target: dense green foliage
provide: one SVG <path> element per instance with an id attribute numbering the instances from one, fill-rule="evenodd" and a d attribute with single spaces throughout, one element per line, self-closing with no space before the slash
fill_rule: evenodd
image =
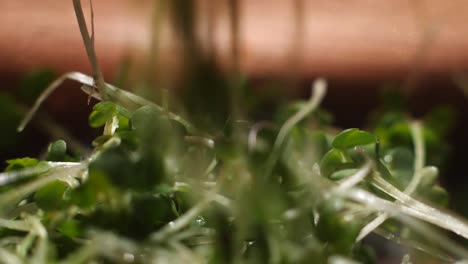
<path id="1" fill-rule="evenodd" d="M 415 259 L 451 262 L 468 259 L 468 251 L 451 239 L 450 231 L 468 240 L 468 223 L 441 208 L 448 205 L 448 196 L 437 180 L 446 160 L 448 149 L 445 138 L 450 129 L 451 111 L 444 108 L 437 109 L 420 120 L 413 120 L 405 114 L 404 99 L 393 93 L 385 95 L 382 108 L 374 114 L 365 130 L 354 128 L 343 130 L 333 127 L 331 115 L 319 107 L 326 92 L 326 80 L 320 79 L 313 84 L 313 95 L 309 101 L 292 102 L 267 112 L 234 73 L 229 77 L 217 71 L 211 60 L 200 54 L 191 30 L 191 6 L 180 1 L 173 2 L 181 16 L 176 16 L 189 58 L 178 107 L 169 104 L 169 98 L 159 98 L 163 106 L 104 82 L 94 49 L 94 28 L 89 34 L 80 0 L 72 0 L 94 78 L 74 72 L 63 75 L 46 88 L 18 128 L 22 130 L 47 96 L 67 78 L 82 83 L 82 91 L 102 102 L 95 104 L 88 120 L 91 127 L 103 130 L 102 134 L 83 147 L 70 136 L 66 141 L 56 137 L 59 128 L 44 116 L 37 124 L 56 138 L 40 158 L 21 158 L 6 161 L 5 172 L 0 173 L 0 263 L 265 263 L 373 263 L 377 261 L 371 245 L 362 240 L 371 233 L 411 248 L 411 255 L 402 256 L 403 264 Z M 13 131 L 25 110 L 7 96 L 0 96 L 0 149 L 5 150 L 15 146 L 21 137 Z M 24 101 L 29 102 L 54 75 L 45 71 L 27 77 L 21 91 Z M 270 113 L 268 121 L 257 118 L 266 112 Z M 69 136 L 63 130 L 60 135 Z"/>
<path id="2" fill-rule="evenodd" d="M 414 230 L 403 209 L 396 215 L 383 207 L 379 208 L 367 200 L 377 199 L 414 210 L 423 215 L 419 220 L 428 221 L 428 211 L 412 205 L 405 195 L 439 206 L 447 206 L 448 194 L 437 183 L 438 169 L 432 165 L 441 165 L 447 148 L 443 141 L 447 130 L 437 119 L 450 114 L 445 110 L 436 110 L 425 117 L 424 126 L 407 118 L 401 110 L 385 109 L 374 116 L 369 132 L 353 128 L 338 133 L 331 126 L 323 110 L 313 109 L 291 126 L 285 125 L 307 107 L 308 102 L 294 102 L 280 109 L 273 121 L 228 122 L 214 137 L 197 130 L 190 132 L 166 110 L 148 104 L 132 110 L 108 100 L 95 105 L 89 117 L 89 125 L 95 128 L 103 127 L 103 134 L 91 142 L 95 150 L 79 159 L 74 158 L 63 139 L 51 143 L 43 160 L 28 158 L 9 160 L 6 172 L 1 174 L 0 213 L 0 259 L 6 263 L 15 263 L 29 260 L 41 263 L 84 263 L 93 260 L 103 263 L 144 263 L 168 261 L 174 263 L 314 263 L 354 260 L 370 264 L 376 260 L 369 246 L 360 241 L 366 226 L 384 213 L 383 220 L 369 230 L 389 238 L 388 233 L 403 243 L 445 260 L 466 258 L 464 249 L 453 249 L 433 243 L 433 235 L 441 236 L 437 229 L 429 228 L 429 236 L 420 230 Z M 364 192 L 364 201 L 355 197 L 355 190 Z M 444 226 L 429 219 L 430 223 L 452 231 L 449 225 Z M 279 139 L 282 130 L 287 132 L 283 140 Z"/>

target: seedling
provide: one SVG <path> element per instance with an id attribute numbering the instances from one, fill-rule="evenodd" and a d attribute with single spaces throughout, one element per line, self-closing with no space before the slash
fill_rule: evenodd
<path id="1" fill-rule="evenodd" d="M 415 249 L 414 254 L 402 256 L 402 263 L 409 263 L 411 258 L 433 258 L 450 262 L 468 259 L 468 250 L 448 237 L 448 231 L 468 240 L 468 225 L 465 220 L 441 208 L 446 202 L 446 192 L 436 184 L 438 169 L 428 162 L 438 153 L 427 152 L 428 136 L 441 143 L 444 128 L 425 125 L 423 121 L 410 120 L 399 112 L 387 112 L 380 116 L 371 132 L 353 128 L 336 133 L 317 123 L 321 113 L 320 104 L 326 93 L 326 80 L 319 79 L 313 83 L 312 96 L 308 102 L 294 105 L 295 112 L 286 111 L 277 115 L 287 118 L 284 123 L 269 121 L 233 122 L 233 135 L 221 131 L 215 135 L 209 135 L 184 118 L 148 100 L 104 82 L 94 49 L 94 24 L 89 35 L 79 0 L 73 0 L 78 23 L 93 71 L 93 77 L 77 72 L 67 73 L 52 83 L 38 99 L 17 130 L 23 130 L 45 99 L 66 79 L 81 82 L 83 92 L 103 102 L 95 104 L 88 123 L 95 128 L 103 127 L 103 134 L 93 141 L 93 152 L 79 160 L 70 154 L 65 141 L 55 141 L 49 147 L 45 160 L 26 158 L 7 161 L 9 166 L 0 176 L 0 260 L 6 263 L 32 262 L 37 263 L 242 263 L 347 263 L 375 261 L 365 248 L 362 239 L 373 233 Z"/>

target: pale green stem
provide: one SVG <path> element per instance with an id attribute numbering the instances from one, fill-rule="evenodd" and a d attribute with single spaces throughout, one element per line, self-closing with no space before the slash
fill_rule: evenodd
<path id="1" fill-rule="evenodd" d="M 35 167 L 28 168 L 6 172 L 0 173 L 0 186 L 6 185 L 25 178 L 35 176 L 36 174 L 45 172 L 43 167 L 39 167 L 35 166 Z"/>
<path id="2" fill-rule="evenodd" d="M 410 247 L 421 251 L 433 256 L 435 256 L 444 261 L 450 263 L 454 263 L 455 259 L 447 254 L 443 249 L 437 248 L 426 243 L 422 243 L 418 241 L 410 240 L 396 235 L 380 227 L 376 229 L 375 228 L 374 233 L 384 238 L 407 247 Z"/>
<path id="3" fill-rule="evenodd" d="M 16 220 L 0 219 L 0 227 L 14 230 L 23 231 L 27 232 L 31 230 L 31 224 L 24 220 Z"/>
<path id="4" fill-rule="evenodd" d="M 404 193 L 410 195 L 416 190 L 420 182 L 422 177 L 422 173 L 421 173 L 425 163 L 425 147 L 423 133 L 423 129 L 422 125 L 420 121 L 413 121 L 410 125 L 411 132 L 414 144 L 414 151 L 415 155 L 414 162 L 414 169 L 413 176 L 410 182 L 406 188 L 405 187 Z M 378 227 L 386 221 L 390 216 L 386 213 L 381 213 L 380 215 L 363 227 L 355 241 L 360 241 Z"/>
<path id="5" fill-rule="evenodd" d="M 46 238 L 42 237 L 40 237 L 37 242 L 37 245 L 31 258 L 30 264 L 47 264 L 48 250 L 48 243 Z"/>
<path id="6" fill-rule="evenodd" d="M 294 127 L 298 123 L 317 108 L 320 104 L 322 100 L 326 93 L 327 88 L 327 84 L 325 79 L 318 79 L 313 83 L 312 90 L 312 94 L 310 99 L 306 105 L 299 111 L 287 120 L 281 128 L 278 134 L 276 139 L 271 153 L 266 163 L 265 177 L 268 177 L 271 173 L 279 157 L 281 148 L 283 145 L 285 139 L 290 132 Z"/>
<path id="7" fill-rule="evenodd" d="M 113 116 L 111 120 L 108 120 L 105 124 L 104 128 L 103 135 L 110 136 L 114 135 L 114 134 L 116 130 L 119 126 L 119 121 L 117 117 L 118 116 Z"/>
<path id="8" fill-rule="evenodd" d="M 70 167 L 69 166 L 63 167 L 57 167 L 52 169 L 45 175 L 43 175 L 34 180 L 0 195 L 0 215 L 4 215 L 6 213 L 11 209 L 24 197 L 53 181 L 61 179 L 61 178 L 78 175 L 85 167 L 84 163 Z"/>
<path id="9" fill-rule="evenodd" d="M 26 126 L 30 121 L 39 108 L 42 104 L 50 95 L 54 91 L 66 80 L 68 79 L 76 81 L 80 83 L 85 84 L 92 86 L 93 84 L 93 78 L 86 75 L 78 72 L 70 72 L 62 75 L 51 83 L 41 94 L 35 102 L 32 108 L 28 112 L 20 123 L 17 129 L 18 133 L 19 132 L 23 131 Z"/>
<path id="10" fill-rule="evenodd" d="M 5 249 L 0 247 L 0 260 L 4 262 L 2 263 L 9 264 L 20 264 L 24 263 L 21 258 Z"/>
<path id="11" fill-rule="evenodd" d="M 194 251 L 188 248 L 184 245 L 183 244 L 178 242 L 179 241 L 170 241 L 169 243 L 172 248 L 179 254 L 177 254 L 181 259 L 181 263 L 191 263 L 195 264 L 200 263 L 204 263 L 195 253 L 194 255 Z"/>
<path id="12" fill-rule="evenodd" d="M 173 234 L 179 231 L 188 225 L 198 216 L 205 210 L 212 200 L 213 199 L 204 199 L 185 213 L 175 220 L 169 223 L 151 236 L 151 241 L 159 242 L 163 241 Z"/>
<path id="13" fill-rule="evenodd" d="M 416 221 L 408 216 L 422 220 L 431 223 L 448 230 L 454 231 L 453 229 L 458 227 L 458 225 L 453 225 L 452 219 L 442 219 L 438 223 L 434 223 L 433 218 L 426 213 L 422 213 L 404 205 L 405 203 L 399 204 L 390 202 L 384 199 L 380 198 L 369 192 L 358 189 L 351 189 L 344 193 L 344 195 L 351 199 L 364 204 L 374 209 L 374 210 L 383 211 L 391 215 L 404 223 L 431 241 L 437 241 L 440 246 L 449 252 L 460 258 L 468 259 L 468 251 L 462 247 L 448 239 L 446 236 L 440 234 L 434 230 L 421 223 Z M 443 221 L 448 221 L 450 224 L 443 224 Z M 436 214 L 436 219 L 441 214 L 432 212 Z"/>
<path id="14" fill-rule="evenodd" d="M 89 243 L 72 253 L 67 256 L 66 259 L 60 262 L 62 264 L 74 264 L 91 263 L 89 262 L 94 256 L 95 258 L 98 254 L 98 248 L 95 244 Z"/>
<path id="15" fill-rule="evenodd" d="M 31 231 L 32 231 L 40 238 L 47 238 L 47 231 L 45 227 L 43 226 L 38 217 L 34 216 L 27 215 L 26 218 L 26 220 L 30 225 L 32 229 Z"/>
<path id="16" fill-rule="evenodd" d="M 423 128 L 420 121 L 412 122 L 410 126 L 414 144 L 415 159 L 414 162 L 414 174 L 410 182 L 404 191 L 405 193 L 410 195 L 415 192 L 421 180 L 421 175 L 422 177 L 421 171 L 425 164 L 425 148 L 423 132 Z"/>
<path id="17" fill-rule="evenodd" d="M 81 0 L 73 0 L 73 4 L 79 27 L 85 47 L 88 58 L 92 68 L 93 76 L 95 78 L 97 87 L 100 93 L 104 96 L 106 96 L 105 92 L 105 88 L 106 84 L 105 84 L 103 75 L 100 68 L 94 46 L 94 16 L 92 4 L 91 5 L 91 23 L 92 35 L 89 34 L 83 12 L 81 5 Z"/>
<path id="18" fill-rule="evenodd" d="M 39 166 L 35 166 L 33 167 L 16 170 L 0 173 L 0 186 L 1 186 L 12 183 L 25 178 L 34 176 L 37 174 L 46 172 L 46 168 Z M 50 168 L 61 167 L 72 167 L 78 165 L 82 164 L 81 163 L 73 162 L 47 162 L 47 164 Z"/>
<path id="19" fill-rule="evenodd" d="M 389 195 L 396 199 L 400 203 L 395 203 L 395 206 L 399 206 L 404 212 L 414 217 L 433 224 L 442 228 L 453 232 L 458 235 L 468 239 L 468 225 L 465 221 L 446 212 L 444 212 L 436 208 L 423 203 L 402 192 L 386 181 L 380 175 L 373 175 L 373 181 L 375 186 Z"/>
<path id="20" fill-rule="evenodd" d="M 50 95 L 54 91 L 66 80 L 69 79 L 84 84 L 81 88 L 84 92 L 90 96 L 102 101 L 105 99 L 100 94 L 95 92 L 93 88 L 94 82 L 92 77 L 79 72 L 70 72 L 62 75 L 49 85 L 41 94 L 35 102 L 32 108 L 27 113 L 16 130 L 19 132 L 23 131 L 26 126 L 30 121 L 43 103 Z M 166 111 L 160 106 L 135 94 L 120 89 L 110 84 L 105 83 L 105 92 L 112 99 L 123 104 L 132 104 L 140 106 L 149 105 L 161 111 L 166 113 L 169 118 L 178 122 L 186 128 L 188 132 L 193 133 L 197 131 L 189 122 L 173 112 Z"/>
<path id="21" fill-rule="evenodd" d="M 31 247 L 33 243 L 36 236 L 33 232 L 29 232 L 27 236 L 16 246 L 16 250 L 17 254 L 18 255 L 22 257 L 26 257 L 27 253 Z"/>
<path id="22" fill-rule="evenodd" d="M 184 140 L 189 143 L 192 143 L 199 144 L 211 149 L 214 149 L 215 145 L 215 144 L 214 140 L 208 138 L 197 136 L 184 136 Z"/>
<path id="23" fill-rule="evenodd" d="M 335 191 L 339 192 L 344 191 L 348 189 L 353 187 L 363 181 L 365 177 L 369 174 L 372 168 L 372 163 L 373 162 L 369 161 L 361 168 L 355 173 L 354 174 L 350 176 L 345 178 L 343 181 L 339 182 L 338 186 L 334 189 Z"/>

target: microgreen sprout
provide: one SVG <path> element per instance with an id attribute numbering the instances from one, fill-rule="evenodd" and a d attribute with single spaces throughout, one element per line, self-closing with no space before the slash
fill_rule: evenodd
<path id="1" fill-rule="evenodd" d="M 65 141 L 59 140 L 49 145 L 43 160 L 25 158 L 7 161 L 8 167 L 0 175 L 0 260 L 6 263 L 260 263 L 370 263 L 376 261 L 366 249 L 364 238 L 372 233 L 411 248 L 411 255 L 399 256 L 405 264 L 421 257 L 414 252 L 425 252 L 421 259 L 433 258 L 444 261 L 462 261 L 468 259 L 468 250 L 450 238 L 446 230 L 468 240 L 468 225 L 466 221 L 445 209 L 447 192 L 435 181 L 440 171 L 433 162 L 439 153 L 432 150 L 442 145 L 445 128 L 435 128 L 425 119 L 413 121 L 402 112 L 394 111 L 383 113 L 367 132 L 357 128 L 341 130 L 332 126 L 320 105 L 326 93 L 326 79 L 317 79 L 312 86 L 312 94 L 309 100 L 278 108 L 277 118 L 270 121 L 251 120 L 247 110 L 241 121 L 233 120 L 217 131 L 205 132 L 197 122 L 169 110 L 168 95 L 164 95 L 162 107 L 149 100 L 105 82 L 100 70 L 94 46 L 94 14 L 91 5 L 91 35 L 86 24 L 80 0 L 72 0 L 85 47 L 93 70 L 93 77 L 77 72 L 67 73 L 50 84 L 39 97 L 18 128 L 22 131 L 44 101 L 66 78 L 82 83 L 82 91 L 101 102 L 94 105 L 88 120 L 90 126 L 103 131 L 91 144 L 94 150 L 79 159 L 73 156 Z M 240 92 L 233 101 L 240 104 L 242 100 Z"/>

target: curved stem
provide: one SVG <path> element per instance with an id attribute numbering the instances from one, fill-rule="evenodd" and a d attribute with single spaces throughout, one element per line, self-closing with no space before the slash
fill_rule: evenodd
<path id="1" fill-rule="evenodd" d="M 468 223 L 446 212 L 444 212 L 436 208 L 423 203 L 402 192 L 389 183 L 379 175 L 373 175 L 373 183 L 376 187 L 396 199 L 400 203 L 395 203 L 395 206 L 399 206 L 404 212 L 412 216 L 435 225 L 452 232 L 467 239 L 468 239 Z"/>
<path id="2" fill-rule="evenodd" d="M 318 107 L 326 93 L 327 88 L 327 84 L 325 79 L 320 79 L 316 80 L 313 84 L 312 89 L 312 95 L 308 103 L 299 111 L 285 122 L 281 128 L 278 134 L 274 144 L 272 152 L 268 159 L 266 164 L 265 177 L 271 174 L 273 168 L 279 157 L 279 153 L 282 146 L 286 137 L 297 123 L 299 122 Z"/>
<path id="3" fill-rule="evenodd" d="M 19 202 L 22 198 L 53 181 L 58 180 L 64 177 L 64 174 L 67 178 L 70 175 L 76 175 L 84 169 L 86 165 L 82 164 L 71 166 L 58 167 L 54 168 L 49 171 L 47 175 L 44 175 L 34 180 L 0 195 L 0 216 L 6 213 Z"/>
<path id="4" fill-rule="evenodd" d="M 206 198 L 193 207 L 174 221 L 171 222 L 162 228 L 151 236 L 151 240 L 158 242 L 164 241 L 166 239 L 171 235 L 177 232 L 186 226 L 205 210 L 206 208 L 213 199 L 206 199 Z"/>
<path id="5" fill-rule="evenodd" d="M 94 17 L 93 8 L 91 2 L 91 17 L 92 35 L 89 34 L 83 12 L 81 5 L 81 0 L 73 0 L 73 4 L 75 12 L 79 26 L 82 37 L 86 50 L 88 58 L 92 67 L 93 75 L 96 81 L 97 89 L 105 99 L 106 98 L 104 77 L 100 68 L 94 46 L 94 23 L 93 21 Z"/>
<path id="6" fill-rule="evenodd" d="M 384 238 L 392 241 L 399 244 L 419 250 L 426 253 L 426 254 L 435 256 L 444 261 L 450 263 L 457 261 L 452 257 L 447 255 L 447 253 L 441 249 L 426 244 L 401 237 L 381 228 L 377 228 L 374 233 Z"/>
<path id="7" fill-rule="evenodd" d="M 413 176 L 410 182 L 404 191 L 405 194 L 411 195 L 417 188 L 421 180 L 422 176 L 421 172 L 424 166 L 425 162 L 425 147 L 423 135 L 423 130 L 422 125 L 420 121 L 413 121 L 410 125 L 411 132 L 414 144 L 414 151 L 415 155 L 414 164 L 414 169 Z M 388 213 L 381 213 L 380 215 L 363 227 L 355 241 L 360 241 L 378 227 L 386 221 L 390 216 Z"/>
<path id="8" fill-rule="evenodd" d="M 414 173 L 412 179 L 404 191 L 405 193 L 410 195 L 415 192 L 421 180 L 421 175 L 422 177 L 421 171 L 425 164 L 425 148 L 422 125 L 420 121 L 415 121 L 410 124 L 411 133 L 413 138 L 414 146 L 415 157 L 414 164 Z"/>
<path id="9" fill-rule="evenodd" d="M 92 86 L 93 85 L 93 81 L 92 77 L 91 77 L 79 72 L 69 72 L 62 75 L 50 84 L 41 94 L 35 102 L 33 106 L 26 115 L 20 123 L 17 129 L 18 133 L 19 132 L 23 131 L 26 126 L 30 121 L 39 108 L 42 104 L 50 95 L 53 92 L 67 79 L 74 80 L 80 83 L 85 84 Z"/>
<path id="10" fill-rule="evenodd" d="M 420 222 L 410 217 L 412 217 L 431 223 L 448 230 L 458 233 L 453 229 L 460 228 L 460 225 L 453 225 L 452 218 L 442 218 L 436 223 L 432 220 L 441 217 L 441 215 L 437 213 L 435 208 L 433 208 L 434 219 L 429 213 L 419 211 L 401 204 L 394 203 L 378 197 L 371 193 L 360 189 L 352 189 L 343 194 L 353 200 L 364 204 L 378 211 L 384 211 L 401 221 L 431 241 L 437 241 L 440 246 L 441 247 L 455 255 L 459 258 L 468 259 L 468 251 L 435 230 Z M 444 223 L 446 220 L 447 224 Z"/>
<path id="11" fill-rule="evenodd" d="M 3 248 L 0 247 L 0 259 L 6 264 L 19 264 L 24 263 L 22 259 L 16 255 Z"/>

